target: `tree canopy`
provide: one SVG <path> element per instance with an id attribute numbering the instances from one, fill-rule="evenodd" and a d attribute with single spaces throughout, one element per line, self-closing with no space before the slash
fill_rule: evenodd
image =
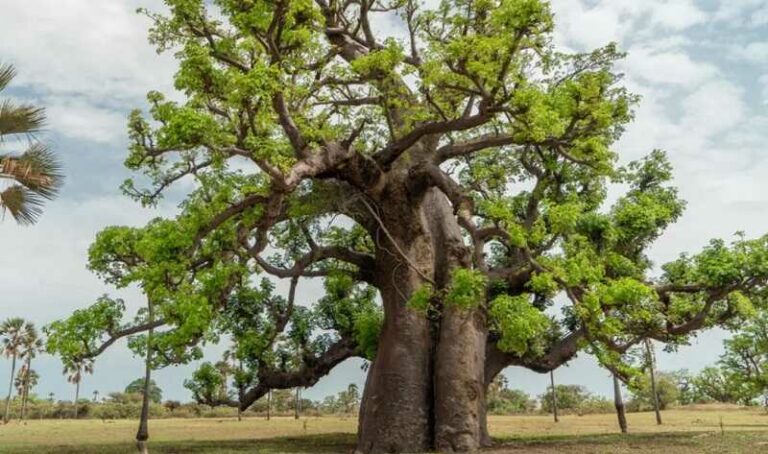
<path id="1" fill-rule="evenodd" d="M 548 2 L 537 0 L 445 0 L 432 9 L 410 0 L 215 0 L 166 0 L 167 14 L 144 11 L 154 22 L 149 38 L 160 51 L 174 51 L 180 65 L 174 80 L 183 102 L 154 91 L 148 95 L 149 111 L 134 111 L 129 118 L 130 149 L 125 164 L 139 175 L 122 185 L 127 194 L 150 206 L 174 185 L 188 191 L 175 219 L 157 219 L 142 227 L 110 227 L 99 233 L 88 254 L 91 269 L 116 287 L 139 285 L 157 309 L 155 348 L 167 363 L 200 358 L 200 345 L 230 335 L 237 345 L 236 358 L 244 363 L 239 400 L 244 409 L 271 389 L 310 386 L 348 357 L 372 360 L 361 406 L 361 451 L 473 450 L 482 439 L 485 388 L 503 368 L 512 364 L 547 372 L 586 349 L 623 378 L 633 374 L 622 355 L 644 338 L 657 339 L 674 349 L 700 330 L 715 326 L 734 327 L 754 315 L 768 277 L 768 237 L 713 241 L 696 254 L 684 255 L 655 272 L 646 250 L 684 212 L 666 155 L 659 150 L 631 163 L 621 162 L 613 146 L 631 120 L 638 98 L 623 87 L 613 64 L 623 56 L 614 43 L 585 54 L 560 53 L 552 44 L 553 19 Z M 135 322 L 124 322 L 122 303 L 105 298 L 52 327 L 62 353 L 93 356 L 120 337 L 139 334 L 151 324 L 140 314 Z M 311 304 L 298 286 L 321 279 L 324 293 Z M 625 191 L 609 204 L 609 187 Z M 397 23 L 393 31 L 380 24 Z"/>
<path id="2" fill-rule="evenodd" d="M 130 394 L 138 394 L 143 395 L 145 386 L 145 378 L 138 378 L 127 385 L 123 393 Z M 162 400 L 162 389 L 157 385 L 155 381 L 150 379 L 149 384 L 149 396 L 151 401 L 155 403 L 160 403 Z"/>

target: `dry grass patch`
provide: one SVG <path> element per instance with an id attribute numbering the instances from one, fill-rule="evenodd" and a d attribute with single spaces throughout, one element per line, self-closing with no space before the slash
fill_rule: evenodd
<path id="1" fill-rule="evenodd" d="M 547 416 L 490 416 L 489 421 L 491 432 L 502 444 L 488 452 L 494 454 L 540 453 L 597 454 L 631 453 L 635 454 L 768 453 L 768 416 L 762 410 L 747 410 L 728 407 L 707 407 L 694 410 L 671 410 L 663 413 L 664 426 L 657 426 L 652 413 L 628 414 L 630 436 L 618 435 L 615 415 L 566 415 L 556 424 Z M 239 423 L 235 418 L 212 419 L 163 419 L 150 421 L 152 454 L 347 453 L 353 449 L 357 422 L 354 418 L 325 417 L 296 419 L 279 416 L 268 421 L 262 418 L 248 418 Z M 95 420 L 51 420 L 47 421 L 30 421 L 26 426 L 15 423 L 0 427 L 0 454 L 126 454 L 136 452 L 133 443 L 137 422 L 132 420 L 107 421 Z"/>

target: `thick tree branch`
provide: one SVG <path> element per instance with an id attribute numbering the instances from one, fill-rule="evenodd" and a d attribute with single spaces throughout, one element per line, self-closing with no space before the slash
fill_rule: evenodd
<path id="1" fill-rule="evenodd" d="M 332 345 L 319 357 L 314 356 L 306 357 L 300 368 L 290 371 L 278 371 L 264 368 L 260 368 L 258 372 L 258 384 L 244 394 L 240 403 L 240 409 L 245 410 L 257 400 L 273 389 L 286 389 L 298 387 L 307 387 L 312 386 L 331 371 L 338 364 L 349 358 L 359 355 L 356 342 L 352 339 L 342 338 Z"/>

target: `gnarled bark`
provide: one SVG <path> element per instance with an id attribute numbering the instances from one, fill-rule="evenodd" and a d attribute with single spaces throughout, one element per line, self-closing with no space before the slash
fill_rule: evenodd
<path id="1" fill-rule="evenodd" d="M 385 317 L 376 358 L 369 372 L 360 413 L 358 451 L 365 453 L 390 452 L 421 452 L 435 448 L 444 451 L 471 451 L 480 447 L 484 409 L 484 378 L 487 331 L 482 301 L 473 309 L 450 307 L 443 308 L 439 323 L 406 306 L 410 296 L 429 278 L 437 289 L 448 286 L 451 270 L 458 266 L 467 266 L 469 252 L 464 246 L 459 227 L 445 197 L 437 191 L 429 191 L 416 213 L 402 213 L 397 219 L 382 219 L 386 233 L 378 232 L 374 236 L 381 244 L 376 273 L 385 311 Z"/>
<path id="2" fill-rule="evenodd" d="M 432 274 L 433 259 L 431 242 L 424 227 L 423 213 L 402 211 L 407 205 L 398 202 L 393 194 L 391 203 L 401 208 L 387 212 L 400 214 L 393 218 L 379 219 L 383 225 L 377 226 L 374 238 L 381 244 L 376 261 L 377 285 L 380 289 L 385 315 L 376 356 L 369 371 L 361 404 L 358 437 L 358 451 L 363 453 L 424 452 L 432 447 L 432 342 L 429 320 L 422 314 L 407 307 L 410 296 L 425 283 L 424 277 Z"/>

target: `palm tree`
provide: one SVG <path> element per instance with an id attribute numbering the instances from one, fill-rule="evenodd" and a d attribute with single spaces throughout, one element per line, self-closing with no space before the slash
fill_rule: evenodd
<path id="1" fill-rule="evenodd" d="M 13 389 L 14 377 L 16 370 L 16 362 L 23 349 L 24 339 L 27 328 L 30 324 L 21 318 L 11 318 L 0 324 L 0 337 L 2 337 L 2 353 L 7 357 L 11 358 L 11 371 L 7 397 L 6 396 L 5 409 L 3 420 L 6 425 L 9 419 L 11 397 Z"/>
<path id="2" fill-rule="evenodd" d="M 25 326 L 20 357 L 25 359 L 25 363 L 22 369 L 26 375 L 27 373 L 34 372 L 31 367 L 32 360 L 43 348 L 43 342 L 33 324 L 28 322 Z M 21 393 L 22 404 L 21 411 L 20 420 L 24 419 L 28 402 L 29 390 L 30 385 L 35 386 L 31 382 L 28 377 L 22 381 L 25 387 Z"/>
<path id="3" fill-rule="evenodd" d="M 39 379 L 39 375 L 36 371 L 29 368 L 28 363 L 25 363 L 19 371 L 15 380 L 15 385 L 17 389 L 17 392 L 21 399 L 21 411 L 19 417 L 20 422 L 24 421 L 28 402 L 29 392 L 32 389 L 38 384 Z"/>
<path id="4" fill-rule="evenodd" d="M 54 155 L 45 145 L 34 140 L 34 134 L 40 131 L 45 121 L 44 109 L 28 105 L 16 105 L 8 100 L 0 101 L 0 142 L 9 137 L 24 135 L 31 140 L 25 151 L 17 155 L 0 153 L 0 180 L 9 180 L 10 184 L 4 186 L 0 192 L 0 211 L 9 213 L 20 224 L 34 224 L 41 213 L 43 201 L 54 198 L 62 182 L 61 167 Z M 8 85 L 15 75 L 15 71 L 11 65 L 0 65 L 0 92 Z"/>
<path id="5" fill-rule="evenodd" d="M 83 358 L 74 358 L 65 361 L 63 372 L 67 377 L 67 381 L 76 385 L 76 391 L 74 403 L 74 419 L 77 419 L 78 415 L 78 407 L 80 384 L 81 384 L 84 373 L 93 373 L 93 362 L 91 359 Z"/>

